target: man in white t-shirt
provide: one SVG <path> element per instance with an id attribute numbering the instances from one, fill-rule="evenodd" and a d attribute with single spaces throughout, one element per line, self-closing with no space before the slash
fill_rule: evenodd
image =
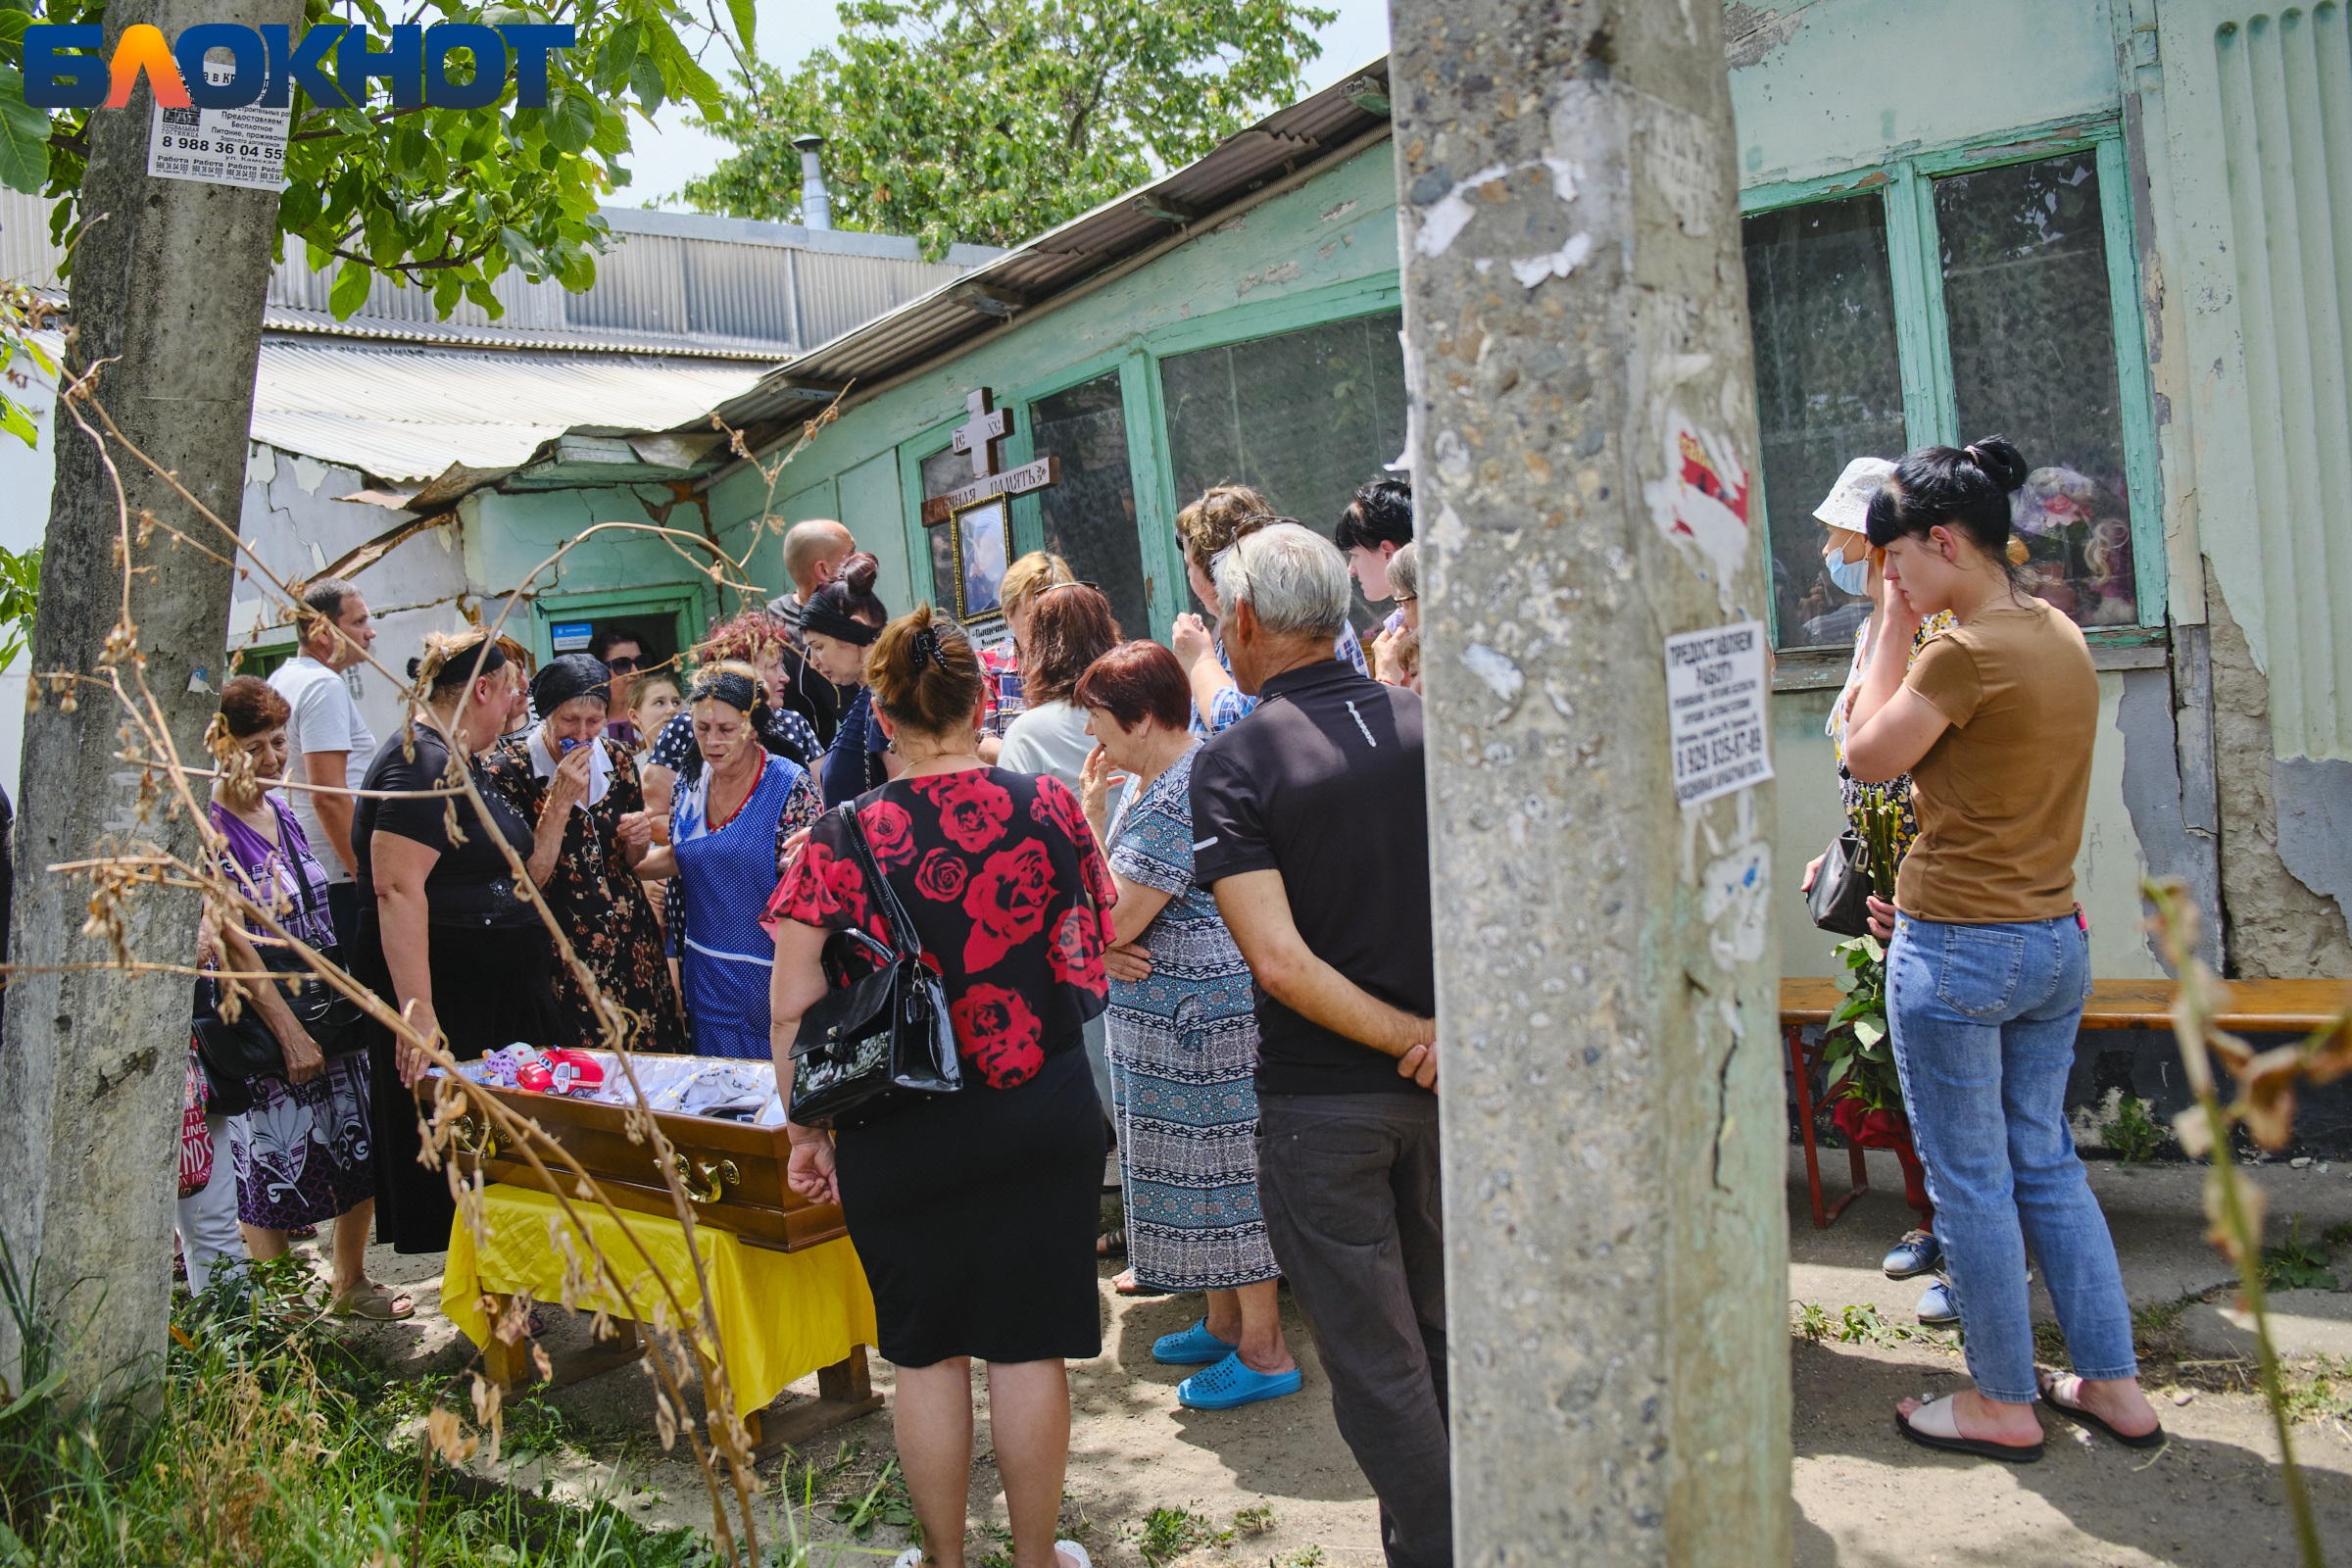
<path id="1" fill-rule="evenodd" d="M 306 586 L 299 622 L 303 634 L 300 653 L 270 675 L 270 683 L 289 705 L 288 770 L 290 781 L 354 789 L 361 787 L 376 747 L 376 739 L 363 719 L 343 672 L 361 663 L 375 635 L 368 606 L 355 586 L 342 579 L 324 577 Z M 361 906 L 352 834 L 355 800 L 349 796 L 291 789 L 284 793 L 328 879 L 328 904 L 337 938 L 347 955 L 352 951 Z"/>

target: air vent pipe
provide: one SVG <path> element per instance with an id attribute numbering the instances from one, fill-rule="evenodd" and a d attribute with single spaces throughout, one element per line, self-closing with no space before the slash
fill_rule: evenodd
<path id="1" fill-rule="evenodd" d="M 821 158 L 826 139 L 812 132 L 794 137 L 792 144 L 801 156 L 803 176 L 801 194 L 802 221 L 807 228 L 829 231 L 832 227 L 829 193 L 824 181 Z"/>

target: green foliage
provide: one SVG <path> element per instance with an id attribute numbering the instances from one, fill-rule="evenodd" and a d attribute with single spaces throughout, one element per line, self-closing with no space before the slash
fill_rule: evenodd
<path id="1" fill-rule="evenodd" d="M 41 547 L 34 546 L 21 552 L 0 548 L 0 673 L 7 672 L 29 640 L 37 601 L 42 552 Z"/>
<path id="2" fill-rule="evenodd" d="M 1920 1343 L 1949 1346 L 1952 1338 L 1943 1332 L 1886 1320 L 1874 1303 L 1847 1304 L 1834 1319 L 1827 1308 L 1817 1302 L 1797 1302 L 1793 1329 L 1806 1340 L 1817 1343 L 1825 1341 L 1882 1347 Z"/>
<path id="3" fill-rule="evenodd" d="M 1137 1537 L 1138 1551 L 1152 1568 L 1156 1568 L 1201 1546 L 1223 1546 L 1233 1540 L 1233 1530 L 1217 1531 L 1204 1516 L 1181 1506 L 1159 1505 L 1150 1510 Z"/>
<path id="4" fill-rule="evenodd" d="M 2337 1275 L 2328 1268 L 2329 1253 L 2324 1242 L 2306 1242 L 2300 1236 L 2300 1218 L 2299 1214 L 2290 1221 L 2288 1237 L 2283 1243 L 2263 1249 L 2262 1271 L 2265 1285 L 2272 1289 L 2336 1289 Z"/>
<path id="5" fill-rule="evenodd" d="M 464 299 L 502 315 L 491 284 L 511 267 L 534 282 L 553 276 L 570 290 L 589 287 L 608 229 L 597 209 L 601 195 L 627 184 L 632 112 L 647 122 L 666 102 L 683 99 L 710 118 L 727 113 L 721 89 L 696 58 L 717 40 L 746 60 L 754 0 L 728 0 L 733 39 L 680 0 L 544 0 L 531 6 L 446 0 L 396 15 L 379 0 L 306 0 L 306 24 L 342 20 L 371 29 L 371 48 L 385 49 L 395 21 L 573 24 L 578 44 L 548 56 L 550 95 L 546 109 L 516 109 L 512 79 L 496 106 L 475 110 L 390 107 L 386 82 L 370 83 L 379 98 L 367 108 L 325 109 L 298 97 L 278 213 L 280 260 L 286 236 L 298 240 L 313 268 L 342 262 L 329 301 L 339 319 L 360 308 L 375 275 L 430 290 L 437 313 L 445 317 Z M 90 217 L 78 203 L 91 114 L 125 111 L 36 109 L 23 103 L 22 40 L 28 0 L 0 0 L 0 183 L 61 198 L 52 219 L 53 237 L 65 244 Z M 105 0 L 48 0 L 42 20 L 53 23 L 102 22 Z"/>
<path id="6" fill-rule="evenodd" d="M 914 1516 L 897 1463 L 894 1459 L 885 1464 L 876 1479 L 863 1494 L 835 1503 L 831 1512 L 835 1521 L 846 1525 L 858 1541 L 868 1540 L 878 1524 L 904 1528 L 914 1523 Z"/>
<path id="7" fill-rule="evenodd" d="M 21 354 L 53 380 L 58 372 L 55 363 L 34 335 L 55 324 L 56 310 L 35 291 L 22 282 L 0 282 L 0 375 L 8 372 Z M 8 394 L 8 381 L 0 378 L 0 429 L 21 439 L 26 446 L 37 446 L 38 434 L 28 411 Z M 0 9 L 0 20 L 13 14 Z M 5 100 L 0 98 L 0 111 L 5 111 Z"/>
<path id="8" fill-rule="evenodd" d="M 1874 1109 L 1901 1110 L 1902 1099 L 1886 1018 L 1885 948 L 1873 937 L 1866 935 L 1838 943 L 1835 951 L 1842 967 L 1836 980 L 1845 999 L 1831 1015 L 1825 1033 L 1822 1056 L 1831 1084 L 1838 1086 L 1832 1098 L 1858 1098 Z"/>
<path id="9" fill-rule="evenodd" d="M 2318 1421 L 2352 1424 L 2352 1359 L 2321 1355 L 2295 1373 L 2286 1386 L 2286 1403 L 2291 1418 L 2297 1422 Z"/>
<path id="10" fill-rule="evenodd" d="M 915 235 L 934 259 L 954 241 L 1014 245 L 1200 155 L 1303 89 L 1299 67 L 1321 52 L 1311 33 L 1336 14 L 1292 0 L 1200 0 L 1178 6 L 1131 0 L 842 0 L 840 39 L 808 55 L 789 76 L 762 63 L 737 74 L 738 97 L 697 122 L 739 149 L 708 176 L 688 182 L 683 197 L 700 210 L 749 218 L 799 220 L 800 161 L 790 139 L 811 131 L 827 137 L 826 170 L 836 226 Z"/>
<path id="11" fill-rule="evenodd" d="M 427 1401 L 416 1386 L 392 1382 L 349 1352 L 324 1325 L 319 1288 L 291 1257 L 224 1276 L 177 1306 L 158 1420 L 62 1393 L 58 1333 L 30 1310 L 31 1281 L 18 1279 L 0 1243 L 0 1294 L 23 1334 L 31 1388 L 0 1395 L 0 1568 L 108 1568 L 121 1563 L 300 1563 L 318 1568 L 368 1568 L 394 1560 L 418 1568 L 696 1568 L 710 1556 L 691 1531 L 651 1532 L 608 1505 L 577 1509 L 484 1486 L 426 1462 L 415 1429 Z"/>
<path id="12" fill-rule="evenodd" d="M 2127 1094 L 2120 1097 L 2115 1119 L 2103 1122 L 2100 1131 L 2107 1148 L 2128 1163 L 2145 1162 L 2163 1147 L 2165 1135 L 2161 1127 L 2147 1115 L 2145 1104 L 2134 1096 Z"/>

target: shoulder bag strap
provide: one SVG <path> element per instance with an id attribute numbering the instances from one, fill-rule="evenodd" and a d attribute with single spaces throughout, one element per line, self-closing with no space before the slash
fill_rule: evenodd
<path id="1" fill-rule="evenodd" d="M 876 898 L 891 931 L 893 952 L 901 958 L 919 958 L 921 949 L 915 942 L 912 924 L 888 878 L 876 859 L 858 816 L 855 802 L 846 802 L 839 808 L 847 828 L 852 845 L 869 884 L 876 888 Z"/>

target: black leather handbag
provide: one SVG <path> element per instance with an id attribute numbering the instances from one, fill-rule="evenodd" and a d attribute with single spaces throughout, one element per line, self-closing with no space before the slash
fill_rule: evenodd
<path id="1" fill-rule="evenodd" d="M 321 980 L 301 957 L 284 948 L 255 944 L 264 967 L 273 973 L 302 976 L 298 986 L 290 995 L 278 987 L 296 1020 L 327 1060 L 355 1054 L 368 1048 L 367 1016 L 361 1005 Z M 285 1072 L 283 1051 L 252 1001 L 246 999 L 234 1023 L 218 1016 L 217 1005 L 201 1007 L 194 1026 L 199 1056 L 209 1075 L 233 1079 Z M 297 865 L 294 878 L 302 905 L 316 925 L 318 916 L 306 877 Z M 328 963 L 340 966 L 339 946 L 330 943 L 317 950 Z M 218 998 L 218 982 L 204 982 Z"/>
<path id="2" fill-rule="evenodd" d="M 836 933 L 827 941 L 826 970 L 851 977 L 804 1013 L 792 1053 L 791 1121 L 805 1127 L 850 1127 L 871 1122 L 925 1097 L 960 1091 L 963 1082 L 943 980 L 920 956 L 912 923 L 872 854 L 853 804 L 839 808 L 852 845 L 897 945 L 888 949 L 856 928 Z"/>
<path id="3" fill-rule="evenodd" d="M 1808 912 L 1816 927 L 1843 937 L 1858 937 L 1868 933 L 1868 900 L 1875 888 L 1868 865 L 1868 853 L 1861 836 L 1847 829 L 1829 845 L 1807 897 Z"/>

